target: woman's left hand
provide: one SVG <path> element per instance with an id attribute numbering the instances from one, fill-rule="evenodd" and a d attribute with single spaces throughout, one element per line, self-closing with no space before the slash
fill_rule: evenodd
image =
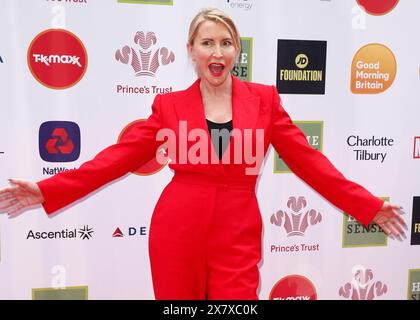
<path id="1" fill-rule="evenodd" d="M 396 237 L 400 240 L 402 240 L 401 237 L 407 238 L 403 229 L 408 230 L 407 226 L 404 220 L 397 211 L 403 208 L 399 206 L 385 201 L 383 205 L 373 218 L 373 222 L 380 226 L 387 235 L 392 238 Z"/>

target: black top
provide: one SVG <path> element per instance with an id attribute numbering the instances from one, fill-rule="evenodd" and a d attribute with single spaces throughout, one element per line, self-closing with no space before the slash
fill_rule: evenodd
<path id="1" fill-rule="evenodd" d="M 230 141 L 231 131 L 233 127 L 232 120 L 224 123 L 219 123 L 213 122 L 207 119 L 206 118 L 207 122 L 208 128 L 211 138 L 213 145 L 220 160 L 222 159 L 222 156 Z"/>

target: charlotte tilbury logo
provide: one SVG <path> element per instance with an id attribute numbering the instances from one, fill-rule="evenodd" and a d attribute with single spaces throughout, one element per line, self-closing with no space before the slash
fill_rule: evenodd
<path id="1" fill-rule="evenodd" d="M 303 196 L 297 197 L 290 196 L 286 206 L 291 210 L 287 211 L 280 210 L 276 212 L 278 213 L 271 215 L 270 222 L 275 225 L 281 227 L 283 226 L 286 232 L 288 237 L 295 236 L 304 236 L 305 232 L 310 225 L 314 225 L 322 221 L 322 215 L 314 209 L 306 209 L 307 203 L 306 199 Z"/>
<path id="2" fill-rule="evenodd" d="M 139 46 L 136 48 L 126 45 L 122 49 L 118 49 L 115 54 L 115 59 L 120 62 L 131 66 L 136 76 L 149 76 L 154 77 L 159 67 L 163 65 L 167 65 L 175 61 L 175 56 L 173 52 L 168 50 L 166 47 L 156 48 L 157 38 L 154 32 L 147 32 L 146 34 L 142 31 L 137 31 L 134 37 L 134 43 Z"/>
<path id="3" fill-rule="evenodd" d="M 351 281 L 340 287 L 339 291 L 339 295 L 347 299 L 356 300 L 372 300 L 387 293 L 388 288 L 386 284 L 385 284 L 380 281 L 373 281 L 374 274 L 372 270 L 365 267 L 361 265 L 357 265 L 352 268 L 353 278 Z"/>

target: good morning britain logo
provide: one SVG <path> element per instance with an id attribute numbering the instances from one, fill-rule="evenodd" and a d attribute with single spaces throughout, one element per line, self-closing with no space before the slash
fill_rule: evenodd
<path id="1" fill-rule="evenodd" d="M 351 91 L 355 94 L 377 94 L 386 91 L 393 83 L 396 75 L 397 67 L 396 59 L 393 53 L 389 48 L 382 44 L 375 43 L 371 43 L 360 48 L 355 55 L 352 62 L 351 71 Z"/>

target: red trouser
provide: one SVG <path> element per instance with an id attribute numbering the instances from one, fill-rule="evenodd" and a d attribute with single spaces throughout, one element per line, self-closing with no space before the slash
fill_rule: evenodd
<path id="1" fill-rule="evenodd" d="M 222 182 L 218 179 L 207 176 L 198 178 L 195 174 L 176 174 L 163 191 L 152 216 L 149 238 L 149 251 L 154 290 L 156 299 L 259 299 L 256 292 L 259 284 L 259 273 L 257 265 L 261 257 L 261 243 L 262 221 L 255 193 L 255 183 L 242 183 Z"/>

